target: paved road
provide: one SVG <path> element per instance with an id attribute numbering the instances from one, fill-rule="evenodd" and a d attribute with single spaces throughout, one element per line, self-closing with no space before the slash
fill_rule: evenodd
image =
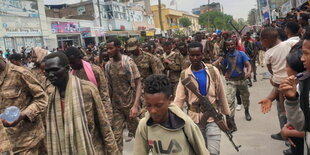
<path id="1" fill-rule="evenodd" d="M 269 80 L 263 79 L 261 74 L 268 70 L 265 68 L 258 68 L 258 80 L 250 89 L 250 103 L 251 101 L 250 109 L 253 119 L 249 122 L 245 120 L 244 113 L 244 109 L 241 111 L 236 111 L 236 115 L 235 117 L 238 129 L 238 131 L 234 133 L 234 139 L 236 143 L 242 145 L 240 152 L 236 152 L 224 134 L 222 134 L 221 153 L 223 155 L 283 155 L 282 151 L 287 148 L 283 141 L 272 140 L 270 137 L 271 134 L 279 132 L 280 129 L 277 117 L 276 107 L 274 103 L 271 113 L 265 114 L 260 113 L 260 105 L 257 104 L 259 100 L 266 96 L 270 92 L 271 88 Z M 133 145 L 133 141 L 128 143 L 124 142 L 124 155 L 132 155 Z"/>

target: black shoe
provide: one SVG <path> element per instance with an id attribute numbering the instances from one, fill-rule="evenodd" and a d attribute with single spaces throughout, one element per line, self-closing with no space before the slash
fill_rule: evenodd
<path id="1" fill-rule="evenodd" d="M 254 78 L 253 82 L 257 82 L 256 78 L 255 80 Z"/>
<path id="2" fill-rule="evenodd" d="M 245 112 L 245 117 L 247 121 L 251 121 L 252 117 L 251 117 L 248 109 L 246 109 Z"/>
<path id="3" fill-rule="evenodd" d="M 280 133 L 276 133 L 278 134 L 273 134 L 272 133 L 271 138 L 277 140 L 282 140 L 283 141 L 284 140 Z"/>
<path id="4" fill-rule="evenodd" d="M 283 154 L 286 155 L 293 155 L 293 154 L 290 148 L 288 149 L 283 151 Z"/>

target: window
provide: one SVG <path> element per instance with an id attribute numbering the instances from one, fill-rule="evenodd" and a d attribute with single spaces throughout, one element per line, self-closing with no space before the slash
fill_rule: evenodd
<path id="1" fill-rule="evenodd" d="M 86 14 L 86 10 L 85 6 L 81 6 L 77 8 L 77 15 L 85 15 Z"/>

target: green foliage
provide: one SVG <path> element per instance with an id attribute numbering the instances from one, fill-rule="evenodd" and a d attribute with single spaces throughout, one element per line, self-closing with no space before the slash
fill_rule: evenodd
<path id="1" fill-rule="evenodd" d="M 199 24 L 203 26 L 208 28 L 209 31 L 214 31 L 215 29 L 228 30 L 234 30 L 232 26 L 229 23 L 229 21 L 233 21 L 231 22 L 239 29 L 241 29 L 245 24 L 245 22 L 238 22 L 234 20 L 232 16 L 221 12 L 215 11 L 211 11 L 199 16 Z"/>
<path id="2" fill-rule="evenodd" d="M 187 36 L 184 31 L 177 29 L 177 30 L 173 32 L 171 36 L 174 38 L 182 38 Z"/>
<path id="3" fill-rule="evenodd" d="M 188 27 L 192 25 L 192 23 L 189 18 L 183 17 L 184 18 L 180 18 L 179 21 L 180 25 L 183 27 Z"/>
<path id="4" fill-rule="evenodd" d="M 248 18 L 247 20 L 249 25 L 256 25 L 257 11 L 257 9 L 253 8 L 249 11 Z"/>

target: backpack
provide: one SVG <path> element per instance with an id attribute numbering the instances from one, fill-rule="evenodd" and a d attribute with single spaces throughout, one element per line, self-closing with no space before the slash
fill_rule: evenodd
<path id="1" fill-rule="evenodd" d="M 131 84 L 133 88 L 135 87 L 134 84 L 134 82 L 132 78 L 133 75 L 132 70 L 130 66 L 129 62 L 131 59 L 130 57 L 123 55 L 122 56 L 121 65 L 124 70 L 125 70 L 125 74 L 129 77 L 131 78 Z M 110 73 L 111 67 L 111 61 L 107 61 L 109 62 L 105 65 L 105 70 L 107 74 L 108 80 L 112 80 L 109 71 Z"/>

